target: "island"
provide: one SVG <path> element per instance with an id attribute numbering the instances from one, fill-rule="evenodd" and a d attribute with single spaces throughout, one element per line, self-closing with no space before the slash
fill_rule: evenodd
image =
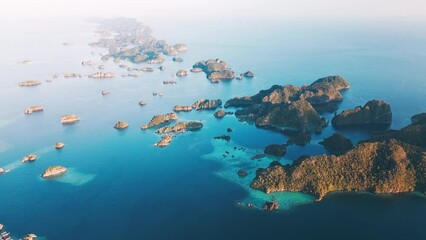
<path id="1" fill-rule="evenodd" d="M 41 84 L 41 82 L 40 81 L 32 80 L 27 80 L 29 81 L 20 82 L 19 81 L 18 86 L 24 87 L 31 86 L 36 86 Z"/>
<path id="2" fill-rule="evenodd" d="M 114 126 L 115 129 L 121 130 L 125 129 L 129 127 L 129 123 L 128 123 L 124 121 L 118 121 Z"/>
<path id="3" fill-rule="evenodd" d="M 173 109 L 173 111 L 178 112 L 189 112 L 193 110 L 192 107 L 193 106 L 176 105 Z"/>
<path id="4" fill-rule="evenodd" d="M 61 142 L 57 142 L 54 147 L 56 148 L 54 149 L 58 149 L 58 150 L 63 148 L 65 145 L 65 144 Z"/>
<path id="5" fill-rule="evenodd" d="M 173 137 L 167 134 L 165 135 L 164 135 L 160 141 L 154 144 L 154 146 L 161 147 L 166 147 L 172 142 L 173 138 Z"/>
<path id="6" fill-rule="evenodd" d="M 213 83 L 217 83 L 221 81 L 222 80 L 231 80 L 235 78 L 235 74 L 233 70 L 223 61 L 218 59 L 210 59 L 206 61 L 203 60 L 198 62 L 193 65 L 192 71 L 194 72 L 198 72 L 200 70 L 194 70 L 196 69 L 200 69 L 204 72 L 205 72 L 208 79 Z"/>
<path id="7" fill-rule="evenodd" d="M 24 110 L 24 114 L 28 114 L 29 115 L 33 113 L 34 112 L 40 112 L 44 110 L 43 106 L 32 106 Z"/>
<path id="8" fill-rule="evenodd" d="M 78 121 L 80 121 L 80 117 L 76 116 L 78 115 L 70 114 L 66 114 L 61 117 L 61 123 L 64 124 L 70 124 L 74 123 Z"/>
<path id="9" fill-rule="evenodd" d="M 64 174 L 67 170 L 68 169 L 62 166 L 50 166 L 43 172 L 41 176 L 44 178 L 50 178 L 58 176 Z"/>
<path id="10" fill-rule="evenodd" d="M 417 191 L 426 192 L 426 160 L 424 152 L 426 128 L 424 123 L 420 125 L 412 124 L 400 130 L 374 137 L 369 140 L 361 142 L 345 153 L 339 156 L 331 155 L 325 155 L 306 157 L 301 157 L 291 165 L 283 165 L 278 162 L 273 162 L 265 169 L 261 168 L 257 170 L 255 179 L 251 182 L 251 187 L 269 193 L 283 191 L 291 191 L 302 192 L 314 195 L 320 201 L 328 192 L 339 191 L 367 191 L 375 193 L 396 193 Z M 412 131 L 413 128 L 417 130 L 415 135 L 407 135 L 407 131 Z"/>
<path id="11" fill-rule="evenodd" d="M 332 122 L 333 127 L 356 126 L 364 126 L 371 125 L 376 127 L 381 125 L 386 127 L 390 125 L 392 121 L 392 113 L 391 108 L 389 104 L 381 100 L 371 100 L 366 103 L 363 107 L 359 106 L 353 109 L 345 110 L 333 117 Z"/>
<path id="12" fill-rule="evenodd" d="M 110 78 L 114 78 L 115 76 L 115 74 L 111 72 L 95 72 L 97 73 L 89 74 L 88 77 L 90 78 L 101 79 Z"/>
<path id="13" fill-rule="evenodd" d="M 327 150 L 333 154 L 339 155 L 344 153 L 351 149 L 353 145 L 352 141 L 341 134 L 337 133 L 334 133 L 333 135 L 329 137 L 324 139 L 323 141 L 319 142 L 319 144 L 323 145 Z"/>
<path id="14" fill-rule="evenodd" d="M 287 149 L 287 145 L 285 144 L 273 144 L 266 146 L 264 150 L 264 154 L 276 157 L 283 157 L 285 154 Z"/>
<path id="15" fill-rule="evenodd" d="M 176 134 L 179 133 L 183 133 L 187 131 L 195 131 L 200 129 L 203 127 L 203 123 L 202 123 L 198 121 L 191 121 L 189 122 L 180 122 L 176 123 L 173 127 L 169 126 L 165 126 L 156 130 L 156 133 L 161 133 L 159 134 L 168 133 L 172 133 L 172 132 Z"/>
<path id="16" fill-rule="evenodd" d="M 188 75 L 187 71 L 183 69 L 179 70 L 176 74 L 176 76 L 180 77 L 184 77 Z"/>
<path id="17" fill-rule="evenodd" d="M 310 138 L 308 134 L 312 132 L 321 133 L 323 128 L 327 126 L 327 122 L 325 118 L 320 116 L 321 112 L 325 105 L 330 104 L 335 104 L 343 100 L 343 96 L 339 92 L 350 87 L 349 83 L 342 76 L 328 76 L 317 80 L 310 85 L 299 87 L 292 85 L 284 85 L 286 86 L 275 85 L 266 90 L 262 90 L 257 94 L 252 96 L 238 97 L 229 100 L 224 104 L 225 108 L 233 107 L 243 109 L 239 109 L 234 113 L 239 120 L 254 123 L 257 127 L 269 129 L 287 134 L 291 133 L 292 135 L 298 137 L 289 142 L 299 142 L 298 140 L 304 139 L 302 143 L 306 144 Z"/>
<path id="18" fill-rule="evenodd" d="M 172 121 L 176 121 L 178 118 L 178 116 L 174 113 L 167 113 L 169 114 L 159 115 L 155 115 L 148 124 L 142 125 L 141 128 L 143 130 L 147 129 L 163 124 L 168 124 Z"/>
<path id="19" fill-rule="evenodd" d="M 36 235 L 32 233 L 28 234 L 24 237 L 23 236 L 22 240 L 33 240 L 37 238 L 37 235 Z"/>
<path id="20" fill-rule="evenodd" d="M 34 162 L 37 158 L 38 157 L 34 154 L 29 154 L 25 156 L 22 160 L 23 163 L 30 162 Z"/>
<path id="21" fill-rule="evenodd" d="M 203 99 L 199 99 L 199 100 L 195 102 L 192 106 L 193 109 L 198 110 L 213 110 L 221 106 L 222 104 L 222 100 L 219 99 L 215 100 Z"/>
<path id="22" fill-rule="evenodd" d="M 185 44 L 181 43 L 170 45 L 164 40 L 157 40 L 152 34 L 152 30 L 147 26 L 139 22 L 135 19 L 129 18 L 115 18 L 117 19 L 112 19 L 97 21 L 99 28 L 96 32 L 100 37 L 97 41 L 90 44 L 93 47 L 99 47 L 108 49 L 108 53 L 101 58 L 105 61 L 112 57 L 117 64 L 122 59 L 135 63 L 143 63 L 156 64 L 164 62 L 163 54 L 166 55 L 173 56 L 188 50 L 188 48 Z"/>

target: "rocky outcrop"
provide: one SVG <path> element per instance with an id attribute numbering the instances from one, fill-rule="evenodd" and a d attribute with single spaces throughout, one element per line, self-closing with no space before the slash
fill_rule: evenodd
<path id="1" fill-rule="evenodd" d="M 179 57 L 174 57 L 173 56 L 172 61 L 177 62 L 183 62 L 184 61 L 183 58 Z"/>
<path id="2" fill-rule="evenodd" d="M 161 147 L 166 147 L 172 142 L 173 138 L 173 137 L 167 134 L 165 135 L 164 135 L 160 141 L 154 144 L 154 146 Z"/>
<path id="3" fill-rule="evenodd" d="M 243 76 L 247 78 L 253 78 L 254 76 L 254 74 L 250 71 L 248 71 L 244 73 Z"/>
<path id="4" fill-rule="evenodd" d="M 144 67 L 140 69 L 140 71 L 145 72 L 154 72 L 154 69 L 151 67 Z"/>
<path id="5" fill-rule="evenodd" d="M 140 128 L 144 130 L 150 128 L 163 124 L 167 124 L 178 119 L 178 116 L 174 113 L 167 113 L 169 114 L 162 115 L 158 115 L 154 116 L 148 124 L 140 126 L 142 127 Z"/>
<path id="6" fill-rule="evenodd" d="M 188 47 L 184 44 L 182 43 L 177 44 L 173 45 L 173 48 L 178 52 L 184 52 L 188 51 Z"/>
<path id="7" fill-rule="evenodd" d="M 269 212 L 273 211 L 278 210 L 280 205 L 279 204 L 278 202 L 274 201 L 266 201 L 263 206 L 262 209 L 266 211 L 271 211 Z"/>
<path id="8" fill-rule="evenodd" d="M 157 128 L 156 133 L 164 134 L 162 133 L 175 133 L 175 134 L 184 132 L 189 131 L 195 131 L 200 129 L 203 127 L 203 123 L 198 121 L 191 121 L 189 122 L 179 122 L 172 127 L 170 126 L 166 126 L 158 129 Z"/>
<path id="9" fill-rule="evenodd" d="M 182 70 L 179 70 L 176 74 L 176 76 L 180 77 L 184 77 L 188 75 L 186 70 L 180 69 Z"/>
<path id="10" fill-rule="evenodd" d="M 69 124 L 74 123 L 80 120 L 80 117 L 76 116 L 78 115 L 71 114 L 66 114 L 68 115 L 63 115 L 61 118 L 61 123 L 64 124 Z"/>
<path id="11" fill-rule="evenodd" d="M 197 101 L 192 105 L 192 107 L 193 109 L 198 110 L 213 110 L 221 106 L 222 105 L 222 101 L 219 99 L 215 100 L 201 99 Z"/>
<path id="12" fill-rule="evenodd" d="M 20 82 L 19 81 L 18 86 L 24 87 L 25 86 L 36 86 L 41 84 L 41 82 L 40 81 L 32 80 L 27 80 L 29 81 Z"/>
<path id="13" fill-rule="evenodd" d="M 49 178 L 58 176 L 63 174 L 68 170 L 65 167 L 61 166 L 50 166 L 42 173 L 42 177 L 45 178 Z"/>
<path id="14" fill-rule="evenodd" d="M 22 160 L 23 163 L 30 162 L 34 162 L 37 158 L 38 157 L 34 154 L 29 154 L 25 156 Z"/>
<path id="15" fill-rule="evenodd" d="M 189 70 L 191 71 L 189 72 L 198 73 L 203 72 L 203 69 L 201 68 L 193 68 Z"/>
<path id="16" fill-rule="evenodd" d="M 383 101 L 379 100 L 371 100 L 364 105 L 364 107 L 359 106 L 354 109 L 344 111 L 340 113 L 333 117 L 332 121 L 332 125 L 336 127 L 350 126 L 363 125 L 382 125 L 387 126 L 391 124 L 392 120 L 392 114 L 390 105 Z"/>
<path id="17" fill-rule="evenodd" d="M 287 145 L 283 144 L 272 144 L 267 146 L 266 146 L 264 150 L 264 154 L 265 154 L 277 157 L 281 157 L 285 155 L 287 149 Z"/>
<path id="18" fill-rule="evenodd" d="M 248 175 L 247 171 L 246 171 L 242 169 L 240 169 L 239 171 L 238 169 L 237 175 L 240 177 L 246 177 Z"/>
<path id="19" fill-rule="evenodd" d="M 193 69 L 199 68 L 203 70 L 206 74 L 208 79 L 212 82 L 216 83 L 222 80 L 231 80 L 235 78 L 235 73 L 228 66 L 225 62 L 218 59 L 210 59 L 206 61 L 204 61 L 204 60 L 194 64 Z"/>
<path id="20" fill-rule="evenodd" d="M 115 124 L 114 128 L 117 129 L 121 130 L 125 129 L 129 127 L 129 124 L 127 122 L 123 121 L 119 121 Z"/>
<path id="21" fill-rule="evenodd" d="M 333 135 L 325 139 L 322 141 L 318 143 L 322 145 L 333 154 L 342 154 L 346 152 L 352 148 L 353 144 L 351 140 L 342 135 L 338 133 L 334 133 Z"/>
<path id="22" fill-rule="evenodd" d="M 54 149 L 58 149 L 58 150 L 63 148 L 65 145 L 65 144 L 61 142 L 57 142 L 54 147 L 56 148 Z"/>
<path id="23" fill-rule="evenodd" d="M 141 100 L 141 102 L 140 100 L 138 104 L 141 106 L 143 106 L 147 104 L 144 100 Z"/>
<path id="24" fill-rule="evenodd" d="M 188 112 L 192 111 L 192 106 L 176 105 L 173 109 L 173 111 L 178 112 Z"/>
<path id="25" fill-rule="evenodd" d="M 231 140 L 231 137 L 228 135 L 221 135 L 223 136 L 218 136 L 214 137 L 214 139 L 227 141 L 227 142 Z"/>
<path id="26" fill-rule="evenodd" d="M 24 110 L 24 113 L 27 114 L 32 114 L 34 112 L 39 112 L 44 110 L 43 106 L 32 106 Z"/>
<path id="27" fill-rule="evenodd" d="M 21 239 L 24 240 L 33 240 L 37 238 L 37 235 L 36 235 L 32 233 L 29 234 L 28 234 L 23 238 Z"/>
<path id="28" fill-rule="evenodd" d="M 410 192 L 416 190 L 423 192 L 426 190 L 426 156 L 423 149 L 394 139 L 390 139 L 378 142 L 373 142 L 361 143 L 341 156 L 325 155 L 307 157 L 303 157 L 294 162 L 292 166 L 286 165 L 285 167 L 278 162 L 271 163 L 269 167 L 265 169 L 261 168 L 257 170 L 255 179 L 251 182 L 251 187 L 269 193 L 283 191 L 293 191 L 309 193 L 315 196 L 320 200 L 328 193 L 334 191 L 368 191 L 376 193 L 391 193 Z"/>
<path id="29" fill-rule="evenodd" d="M 89 74 L 88 77 L 91 78 L 99 79 L 110 78 L 114 78 L 115 76 L 115 74 L 111 72 L 95 72 L 97 73 Z"/>
<path id="30" fill-rule="evenodd" d="M 218 110 L 214 113 L 214 117 L 217 118 L 223 118 L 226 114 L 226 113 L 223 109 L 219 109 L 221 110 Z"/>

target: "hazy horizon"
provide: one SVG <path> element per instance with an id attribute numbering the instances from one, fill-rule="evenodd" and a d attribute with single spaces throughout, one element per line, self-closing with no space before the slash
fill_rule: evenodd
<path id="1" fill-rule="evenodd" d="M 325 18 L 346 17 L 373 18 L 396 17 L 426 17 L 426 1 L 418 0 L 408 0 L 404 1 L 396 0 L 277 0 L 252 1 L 236 0 L 235 1 L 223 0 L 208 1 L 186 0 L 177 1 L 173 0 L 119 0 L 102 1 L 98 0 L 41 0 L 37 1 L 31 0 L 2 0 L 0 4 L 0 16 L 7 18 L 34 18 L 68 16 L 98 17 L 115 16 L 122 16 L 142 18 L 163 17 L 177 17 L 181 18 L 202 17 L 236 17 L 240 16 L 261 17 L 282 17 Z"/>

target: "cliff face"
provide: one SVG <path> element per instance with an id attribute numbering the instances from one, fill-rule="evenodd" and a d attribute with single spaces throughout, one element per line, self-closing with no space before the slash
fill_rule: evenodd
<path id="1" fill-rule="evenodd" d="M 283 166 L 277 162 L 272 163 L 267 169 L 258 169 L 256 176 L 250 187 L 261 190 L 267 193 L 282 191 L 298 191 L 312 194 L 320 199 L 329 192 L 336 191 L 368 191 L 376 193 L 390 193 L 409 192 L 415 190 L 425 191 L 426 161 L 426 154 L 422 148 L 417 147 L 392 139 L 379 142 L 372 142 L 359 144 L 353 149 L 341 156 L 327 155 L 316 156 L 300 159 L 291 166 Z"/>
<path id="2" fill-rule="evenodd" d="M 336 115 L 332 120 L 332 126 L 342 126 L 361 125 L 376 124 L 389 125 L 392 120 L 392 114 L 391 110 L 390 105 L 383 101 L 377 100 L 372 100 L 368 102 L 361 108 L 360 106 L 350 110 L 346 110 Z"/>

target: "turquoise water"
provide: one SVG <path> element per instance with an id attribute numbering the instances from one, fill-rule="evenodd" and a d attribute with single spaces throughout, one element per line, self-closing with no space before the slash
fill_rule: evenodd
<path id="1" fill-rule="evenodd" d="M 424 19 L 390 19 L 385 21 L 319 20 L 314 21 L 263 19 L 242 19 L 238 21 L 201 19 L 197 21 L 142 19 L 154 29 L 155 35 L 172 43 L 185 42 L 191 50 L 182 55 L 183 63 L 165 62 L 166 72 L 140 73 L 138 78 L 121 78 L 121 73 L 128 73 L 111 62 L 106 63 L 106 71 L 114 71 L 119 78 L 101 80 L 82 78 L 68 79 L 60 78 L 48 83 L 44 81 L 67 72 L 88 74 L 97 70 L 81 66 L 81 61 L 91 59 L 100 63 L 99 56 L 105 50 L 89 48 L 88 43 L 95 40 L 93 33 L 96 25 L 77 19 L 63 19 L 28 21 L 12 20 L 0 23 L 2 50 L 4 57 L 0 59 L 0 166 L 12 171 L 0 176 L 0 220 L 16 237 L 32 232 L 50 239 L 245 239 L 286 236 L 291 239 L 320 237 L 357 239 L 361 237 L 374 239 L 402 237 L 422 239 L 426 237 L 422 228 L 426 205 L 424 197 L 413 194 L 377 197 L 367 194 L 332 194 L 319 203 L 314 203 L 311 196 L 298 193 L 273 194 L 282 203 L 283 211 L 272 214 L 253 209 L 236 206 L 238 202 L 261 204 L 265 200 L 273 197 L 247 187 L 257 168 L 267 166 L 272 159 L 253 161 L 248 157 L 272 143 L 283 143 L 288 139 L 282 135 L 239 122 L 232 115 L 218 121 L 210 111 L 180 113 L 180 120 L 200 120 L 205 124 L 203 130 L 180 135 L 166 148 L 157 148 L 152 145 L 161 138 L 153 130 L 141 131 L 139 127 L 150 120 L 153 115 L 169 113 L 175 104 L 188 105 L 201 98 L 226 100 L 234 96 L 251 95 L 274 84 L 308 84 L 320 77 L 335 74 L 343 75 L 351 84 L 351 89 L 345 92 L 340 109 L 352 108 L 376 97 L 391 103 L 394 118 L 392 128 L 400 128 L 410 123 L 410 115 L 426 111 L 426 60 L 426 27 Z M 237 72 L 254 71 L 255 79 L 210 84 L 203 74 L 190 73 L 187 78 L 179 79 L 170 75 L 183 67 L 187 69 L 198 60 L 217 57 L 224 59 Z M 290 162 L 299 156 L 328 153 L 317 143 L 335 131 L 329 126 L 322 135 L 314 136 L 309 146 L 291 146 L 282 162 Z M 63 165 L 70 170 L 64 176 L 53 180 L 42 180 L 40 175 L 49 165 Z M 80 115 L 81 121 L 73 125 L 61 126 L 59 116 L 69 113 Z M 30 105 L 44 105 L 44 112 L 25 116 L 22 111 Z M 369 132 L 341 131 L 355 141 L 368 138 Z M 223 159 L 222 154 L 235 146 L 246 147 L 246 152 L 233 152 L 235 159 Z M 18 82 L 32 79 L 42 81 L 42 85 L 32 88 L 17 87 Z M 212 137 L 225 134 L 228 127 L 233 129 L 231 142 L 214 141 Z M 23 164 L 19 161 L 28 153 L 36 153 L 39 159 L 35 163 Z M 112 127 L 119 120 L 129 121 L 130 127 L 124 131 L 117 131 Z M 239 178 L 236 172 L 241 166 L 251 173 L 247 178 Z M 60 152 L 52 147 L 59 140 L 67 145 Z M 177 80 L 177 85 L 163 85 L 162 80 Z M 24 59 L 33 59 L 33 64 L 17 64 Z M 164 92 L 164 97 L 153 97 L 151 92 Z M 141 108 L 137 103 L 143 99 L 149 103 Z M 101 96 L 101 90 L 109 90 L 111 95 Z M 73 43 L 68 47 L 62 46 L 63 42 Z M 328 236 L 331 231 L 337 236 Z"/>

